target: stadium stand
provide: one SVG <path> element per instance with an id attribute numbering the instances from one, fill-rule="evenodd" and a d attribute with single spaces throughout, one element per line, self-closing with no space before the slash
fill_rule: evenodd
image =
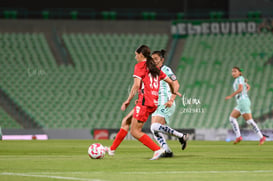
<path id="1" fill-rule="evenodd" d="M 136 62 L 134 56 L 135 46 L 142 44 L 150 44 L 153 50 L 165 48 L 168 42 L 168 36 L 156 34 L 75 34 L 63 34 L 62 38 L 76 66 L 57 65 L 46 41 L 45 36 L 41 33 L 26 34 L 22 33 L 0 33 L 1 45 L 0 55 L 1 57 L 0 85 L 16 103 L 22 107 L 36 122 L 44 128 L 116 128 L 120 126 L 120 119 L 126 114 L 120 111 L 120 107 L 122 103 L 127 96 L 132 80 L 133 67 Z"/>
<path id="2" fill-rule="evenodd" d="M 182 86 L 181 89 L 187 98 L 198 98 L 202 103 L 198 105 L 188 105 L 184 106 L 182 100 L 177 101 L 178 105 L 171 126 L 178 128 L 229 128 L 228 117 L 230 113 L 236 105 L 235 100 L 225 101 L 225 97 L 233 92 L 232 87 L 233 79 L 231 76 L 231 70 L 234 65 L 244 69 L 243 75 L 247 78 L 249 83 L 252 87 L 249 93 L 250 98 L 252 102 L 252 110 L 254 119 L 272 111 L 273 107 L 272 101 L 273 97 L 272 85 L 273 69 L 272 65 L 265 65 L 266 61 L 273 55 L 272 51 L 273 35 L 270 33 L 264 33 L 260 34 L 230 35 L 197 35 L 187 37 L 186 44 L 177 68 L 177 76 Z M 272 120 L 268 120 L 260 124 L 260 128 L 272 128 Z M 199 113 L 185 113 L 183 108 L 190 109 L 200 108 Z M 239 123 L 244 124 L 244 122 Z"/>
<path id="3" fill-rule="evenodd" d="M 17 128 L 15 129 L 19 128 L 22 128 L 20 124 L 19 124 L 8 114 L 7 113 L 7 112 L 0 107 L 0 116 L 1 114 L 0 120 L 0 124 L 2 128 L 10 128 L 8 129 L 14 128 L 12 129 Z"/>
<path id="4" fill-rule="evenodd" d="M 154 50 L 166 48 L 169 40 L 168 34 L 146 34 L 74 33 L 63 33 L 61 37 L 75 65 L 58 65 L 43 33 L 0 33 L 0 78 L 0 88 L 4 90 L 16 104 L 22 108 L 28 115 L 44 128 L 119 128 L 121 119 L 127 112 L 120 112 L 120 106 L 128 94 L 132 81 L 133 67 L 135 63 L 134 56 L 135 45 L 148 44 Z M 253 118 L 259 118 L 273 110 L 272 100 L 273 96 L 272 65 L 266 63 L 272 56 L 271 45 L 273 41 L 273 36 L 269 32 L 260 34 L 230 35 L 196 35 L 187 37 L 185 46 L 177 67 L 177 76 L 181 86 L 181 90 L 184 95 L 184 101 L 200 101 L 200 104 L 184 105 L 182 98 L 176 98 L 177 108 L 170 126 L 177 128 L 229 128 L 228 116 L 236 104 L 234 100 L 225 101 L 224 98 L 232 92 L 232 84 L 231 69 L 234 65 L 244 69 L 244 74 L 252 87 L 249 93 L 252 103 Z M 1 127 L 21 128 L 18 124 L 1 109 Z M 259 122 L 261 128 L 273 128 L 272 119 L 268 118 L 264 121 Z M 240 124 L 245 123 L 241 120 Z M 196 111 L 200 113 L 191 113 Z"/>

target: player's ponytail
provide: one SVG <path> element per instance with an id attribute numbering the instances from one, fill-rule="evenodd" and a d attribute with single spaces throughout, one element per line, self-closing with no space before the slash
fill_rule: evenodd
<path id="1" fill-rule="evenodd" d="M 159 51 L 158 50 L 153 52 L 152 55 L 156 54 L 161 58 L 165 58 L 166 52 L 167 51 L 163 49 Z"/>
<path id="2" fill-rule="evenodd" d="M 150 73 L 151 73 L 152 77 L 154 77 L 159 76 L 160 72 L 160 69 L 158 69 L 153 60 L 151 56 L 147 56 L 146 58 L 147 58 L 146 64 L 148 68 Z"/>
<path id="3" fill-rule="evenodd" d="M 165 58 L 166 50 L 163 49 L 159 52 L 161 52 L 161 58 Z"/>

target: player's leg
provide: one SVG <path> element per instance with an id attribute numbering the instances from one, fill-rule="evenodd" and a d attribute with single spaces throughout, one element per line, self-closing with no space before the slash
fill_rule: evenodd
<path id="1" fill-rule="evenodd" d="M 162 132 L 159 131 L 157 124 L 164 125 L 165 123 L 165 119 L 163 117 L 157 116 L 152 116 L 151 125 L 150 129 L 153 134 L 155 139 L 158 143 L 165 151 L 165 157 L 172 157 L 173 155 L 173 154 L 167 143 L 165 138 Z"/>
<path id="2" fill-rule="evenodd" d="M 145 122 L 137 120 L 137 119 L 133 117 L 132 119 L 131 130 L 131 135 L 135 138 L 137 139 L 153 151 L 159 150 L 161 148 L 156 144 L 155 144 L 151 138 L 146 134 L 143 132 L 142 131 L 143 126 Z"/>
<path id="3" fill-rule="evenodd" d="M 170 121 L 170 116 L 174 113 L 175 109 L 175 105 L 174 105 L 170 108 L 166 108 L 166 106 L 161 104 L 153 114 L 152 119 L 151 129 L 152 133 L 159 133 L 158 135 L 160 136 L 160 132 L 161 133 L 177 137 L 182 145 L 182 149 L 183 151 L 186 147 L 187 146 L 188 134 L 184 134 L 173 129 L 169 126 L 167 125 Z M 168 153 L 168 149 L 169 149 L 165 139 L 162 137 L 165 141 L 163 142 L 163 140 L 159 137 L 155 139 L 158 140 L 163 143 L 160 144 Z M 161 145 L 163 145 L 167 148 L 165 148 Z"/>
<path id="4" fill-rule="evenodd" d="M 132 120 L 134 110 L 130 111 L 123 119 L 121 125 L 121 127 L 114 140 L 110 148 L 106 147 L 106 152 L 107 150 L 108 154 L 113 156 L 115 152 L 115 151 L 117 148 L 121 143 L 126 136 L 129 130 L 130 125 Z"/>
<path id="5" fill-rule="evenodd" d="M 154 151 L 154 154 L 151 160 L 155 160 L 159 158 L 164 152 L 165 150 L 160 148 L 148 135 L 143 132 L 142 133 L 142 128 L 145 122 L 137 120 L 137 119 L 133 117 L 131 127 L 131 132 L 132 136 L 139 140 L 139 141 L 153 151 Z"/>
<path id="6" fill-rule="evenodd" d="M 265 142 L 265 138 L 262 134 L 258 126 L 254 121 L 252 117 L 251 108 L 250 110 L 251 104 L 251 103 L 249 99 L 245 99 L 241 101 L 241 110 L 242 110 L 241 112 L 243 116 L 244 119 L 246 120 L 247 124 L 251 125 L 254 131 L 258 136 L 260 139 L 260 145 L 261 145 Z"/>
<path id="7" fill-rule="evenodd" d="M 265 141 L 266 139 L 262 134 L 258 126 L 255 122 L 252 117 L 252 114 L 250 113 L 246 113 L 242 115 L 245 120 L 246 120 L 247 124 L 251 125 L 255 133 L 257 134 L 260 139 L 260 140 L 259 144 L 262 145 Z"/>
<path id="8" fill-rule="evenodd" d="M 231 125 L 236 137 L 236 141 L 235 139 L 234 144 L 235 144 L 239 143 L 242 139 L 239 126 L 237 120 L 237 119 L 241 114 L 237 107 L 231 112 L 229 119 Z"/>

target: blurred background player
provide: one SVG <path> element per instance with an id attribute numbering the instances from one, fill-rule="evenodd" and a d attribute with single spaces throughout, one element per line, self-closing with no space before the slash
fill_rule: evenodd
<path id="1" fill-rule="evenodd" d="M 169 86 L 166 82 L 162 81 L 160 83 L 159 93 L 158 106 L 157 110 L 152 114 L 151 128 L 150 126 L 151 131 L 153 134 L 155 139 L 159 144 L 165 151 L 165 153 L 161 156 L 164 157 L 170 157 L 174 156 L 170 148 L 167 143 L 165 138 L 163 134 L 174 136 L 178 138 L 182 146 L 182 150 L 183 150 L 187 147 L 188 134 L 184 134 L 177 131 L 173 129 L 166 125 L 167 124 L 168 124 L 170 120 L 170 116 L 174 113 L 175 109 L 175 98 L 172 94 Z M 152 57 L 157 67 L 159 68 L 172 80 L 176 87 L 179 87 L 179 84 L 177 80 L 175 75 L 171 69 L 171 68 L 163 64 L 164 63 L 166 51 L 164 50 L 160 50 L 162 51 L 155 51 L 152 53 Z M 169 100 L 173 103 L 171 107 L 167 107 L 166 104 Z"/>
<path id="2" fill-rule="evenodd" d="M 151 160 L 155 160 L 159 158 L 166 150 L 160 148 L 149 136 L 142 132 L 142 128 L 151 113 L 152 114 L 156 109 L 158 104 L 158 92 L 160 84 L 160 80 L 164 80 L 170 84 L 173 93 L 182 96 L 177 92 L 179 87 L 175 87 L 172 80 L 166 76 L 166 74 L 159 70 L 156 66 L 150 54 L 150 49 L 147 45 L 142 45 L 137 49 L 135 53 L 135 57 L 138 63 L 135 65 L 134 76 L 133 74 L 134 79 L 134 83 L 132 87 L 129 95 L 126 101 L 122 105 L 120 109 L 124 111 L 128 106 L 133 98 L 140 88 L 143 89 L 143 95 L 139 97 L 137 104 L 134 108 L 133 115 L 131 122 L 131 134 L 137 139 L 154 152 L 154 154 Z M 168 101 L 168 106 L 172 106 L 172 101 Z M 106 149 L 108 153 L 113 150 Z M 115 138 L 119 140 L 118 136 Z"/>
<path id="3" fill-rule="evenodd" d="M 234 144 L 236 144 L 243 140 L 242 139 L 242 138 L 237 120 L 237 119 L 241 114 L 245 120 L 247 124 L 251 125 L 253 129 L 260 139 L 260 140 L 259 144 L 262 145 L 265 141 L 266 139 L 262 134 L 259 128 L 255 122 L 254 121 L 252 117 L 251 108 L 250 110 L 251 103 L 247 93 L 249 91 L 250 87 L 246 82 L 244 77 L 242 75 L 242 71 L 241 69 L 237 67 L 233 67 L 232 70 L 232 75 L 234 79 L 233 88 L 235 92 L 225 98 L 226 100 L 230 99 L 235 96 L 237 104 L 237 105 L 231 113 L 230 116 L 230 122 L 234 131 L 236 136 L 236 141 L 235 139 Z"/>

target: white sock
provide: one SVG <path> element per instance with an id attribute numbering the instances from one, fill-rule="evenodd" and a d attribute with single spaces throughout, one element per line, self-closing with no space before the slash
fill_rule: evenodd
<path id="1" fill-rule="evenodd" d="M 153 134 L 155 139 L 159 144 L 161 147 L 162 148 L 167 152 L 171 152 L 171 150 L 168 145 L 164 136 L 161 132 L 159 132 L 156 130 L 155 129 L 156 126 L 153 124 L 151 126 L 151 131 Z"/>
<path id="2" fill-rule="evenodd" d="M 156 140 L 166 152 L 171 152 L 171 149 L 169 147 L 163 134 L 159 132 L 155 132 L 154 137 Z"/>
<path id="3" fill-rule="evenodd" d="M 172 136 L 178 137 L 179 138 L 183 137 L 183 133 L 181 133 L 173 129 L 166 125 L 163 125 L 159 123 L 154 123 L 151 125 L 151 129 L 154 128 L 152 129 L 158 132 L 160 132 L 164 134 L 168 134 Z"/>
<path id="4" fill-rule="evenodd" d="M 236 138 L 240 137 L 241 135 L 238 123 L 236 118 L 234 118 L 230 116 L 230 118 L 229 119 L 232 126 L 234 132 L 236 136 Z"/>
<path id="5" fill-rule="evenodd" d="M 263 138 L 263 136 L 260 130 L 257 125 L 254 121 L 255 120 L 251 119 L 246 121 L 247 123 L 247 124 L 251 125 L 256 134 L 261 138 Z"/>

